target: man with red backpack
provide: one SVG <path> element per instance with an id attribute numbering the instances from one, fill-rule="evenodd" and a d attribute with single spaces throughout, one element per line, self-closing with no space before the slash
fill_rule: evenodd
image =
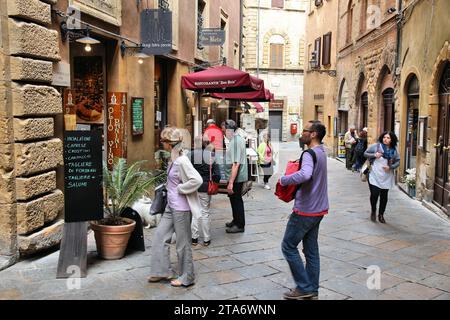
<path id="1" fill-rule="evenodd" d="M 328 213 L 329 206 L 327 188 L 327 156 L 322 141 L 326 133 L 326 127 L 318 121 L 310 121 L 305 126 L 302 133 L 301 140 L 307 145 L 309 150 L 303 153 L 301 159 L 300 170 L 289 175 L 281 177 L 280 182 L 282 186 L 293 185 L 299 186 L 296 193 L 293 211 L 287 224 L 282 244 L 282 252 L 289 265 L 296 287 L 283 295 L 285 299 L 297 300 L 318 298 L 320 267 L 320 260 L 318 242 L 319 225 L 324 215 Z M 306 266 L 304 265 L 297 248 L 300 242 L 303 242 L 303 250 L 306 260 Z"/>

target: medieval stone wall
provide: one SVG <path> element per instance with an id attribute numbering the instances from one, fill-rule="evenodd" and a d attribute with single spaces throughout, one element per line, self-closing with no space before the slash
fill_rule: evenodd
<path id="1" fill-rule="evenodd" d="M 56 4 L 56 0 L 0 0 L 0 28 L 1 32 L 0 49 L 0 209 L 0 269 L 14 263 L 20 255 L 26 255 L 59 243 L 62 230 L 62 220 L 58 220 L 63 210 L 63 193 L 56 189 L 56 167 L 63 164 L 62 141 L 54 136 L 54 117 L 62 112 L 61 94 L 51 86 L 53 71 L 53 63 L 60 60 L 57 31 L 50 29 L 52 19 L 51 6 Z"/>

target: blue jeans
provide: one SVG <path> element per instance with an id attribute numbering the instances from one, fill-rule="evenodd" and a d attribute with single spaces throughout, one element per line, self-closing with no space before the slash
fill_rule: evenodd
<path id="1" fill-rule="evenodd" d="M 284 256 L 288 263 L 297 288 L 302 292 L 307 293 L 318 293 L 319 287 L 320 265 L 320 261 L 318 241 L 319 226 L 323 216 L 314 217 L 302 216 L 292 213 L 288 222 L 282 243 L 282 251 Z M 303 250 L 306 260 L 306 265 L 305 267 L 297 247 L 302 240 L 303 242 Z"/>

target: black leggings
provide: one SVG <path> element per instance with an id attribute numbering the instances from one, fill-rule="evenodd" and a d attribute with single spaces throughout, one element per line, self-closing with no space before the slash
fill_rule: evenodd
<path id="1" fill-rule="evenodd" d="M 380 197 L 380 203 L 379 214 L 383 215 L 385 212 L 386 207 L 388 199 L 388 193 L 389 189 L 381 189 L 369 183 L 370 193 L 370 199 L 372 211 L 372 213 L 376 213 L 377 207 L 378 198 Z"/>

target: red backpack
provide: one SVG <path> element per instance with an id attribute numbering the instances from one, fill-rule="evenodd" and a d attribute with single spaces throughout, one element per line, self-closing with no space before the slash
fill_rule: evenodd
<path id="1" fill-rule="evenodd" d="M 301 185 L 291 185 L 283 186 L 280 184 L 280 180 L 278 180 L 274 194 L 281 200 L 288 203 L 294 199 L 297 192 Z M 285 173 L 286 176 L 294 173 L 300 170 L 303 157 L 305 152 L 309 153 L 313 159 L 313 163 L 315 166 L 317 159 L 315 152 L 311 149 L 306 149 L 302 154 L 299 160 L 291 161 L 288 162 Z"/>

